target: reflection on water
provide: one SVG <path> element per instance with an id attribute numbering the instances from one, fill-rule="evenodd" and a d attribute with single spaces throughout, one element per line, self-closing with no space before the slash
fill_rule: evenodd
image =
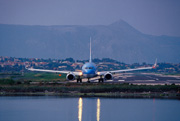
<path id="1" fill-rule="evenodd" d="M 91 98 L 68 98 L 64 97 L 42 96 L 0 96 L 0 121 L 180 121 L 180 100 L 164 99 L 133 99 L 111 98 L 95 98 L 97 97 Z"/>
<path id="2" fill-rule="evenodd" d="M 80 96 L 78 104 L 78 117 L 79 121 L 82 121 L 82 114 L 83 102 L 82 98 Z"/>
<path id="3" fill-rule="evenodd" d="M 80 96 L 78 103 L 78 120 L 81 121 L 82 121 L 82 117 L 83 107 L 83 100 Z M 97 102 L 97 109 L 96 113 L 97 121 L 100 121 L 100 100 L 98 97 Z"/>
<path id="4" fill-rule="evenodd" d="M 100 121 L 100 99 L 98 97 L 97 102 L 97 121 Z"/>

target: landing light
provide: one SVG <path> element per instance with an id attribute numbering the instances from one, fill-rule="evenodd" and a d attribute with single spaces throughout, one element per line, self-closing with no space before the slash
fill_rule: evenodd
<path id="1" fill-rule="evenodd" d="M 100 75 L 100 72 L 97 72 L 97 75 Z"/>
<path id="2" fill-rule="evenodd" d="M 81 72 L 79 72 L 79 75 L 82 76 L 84 74 Z"/>

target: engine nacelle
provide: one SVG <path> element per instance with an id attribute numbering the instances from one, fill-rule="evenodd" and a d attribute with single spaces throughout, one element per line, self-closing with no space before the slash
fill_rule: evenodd
<path id="1" fill-rule="evenodd" d="M 66 78 L 68 81 L 71 80 L 75 80 L 75 75 L 71 73 L 67 74 Z"/>
<path id="2" fill-rule="evenodd" d="M 111 80 L 113 78 L 112 74 L 108 72 L 109 73 L 104 74 L 104 79 L 107 80 Z"/>

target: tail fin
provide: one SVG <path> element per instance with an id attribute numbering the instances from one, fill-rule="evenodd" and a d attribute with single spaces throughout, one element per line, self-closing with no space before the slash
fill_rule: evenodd
<path id="1" fill-rule="evenodd" d="M 90 57 L 89 62 L 91 63 L 92 62 L 91 55 L 91 36 L 90 39 Z"/>

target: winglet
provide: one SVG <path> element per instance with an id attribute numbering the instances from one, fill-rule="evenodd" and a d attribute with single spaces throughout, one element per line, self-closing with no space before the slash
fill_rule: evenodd
<path id="1" fill-rule="evenodd" d="M 154 63 L 153 68 L 156 68 L 157 64 L 157 59 L 156 57 L 155 64 Z"/>
<path id="2" fill-rule="evenodd" d="M 27 69 L 28 71 L 29 67 L 28 65 L 27 65 L 25 65 L 25 69 Z"/>

